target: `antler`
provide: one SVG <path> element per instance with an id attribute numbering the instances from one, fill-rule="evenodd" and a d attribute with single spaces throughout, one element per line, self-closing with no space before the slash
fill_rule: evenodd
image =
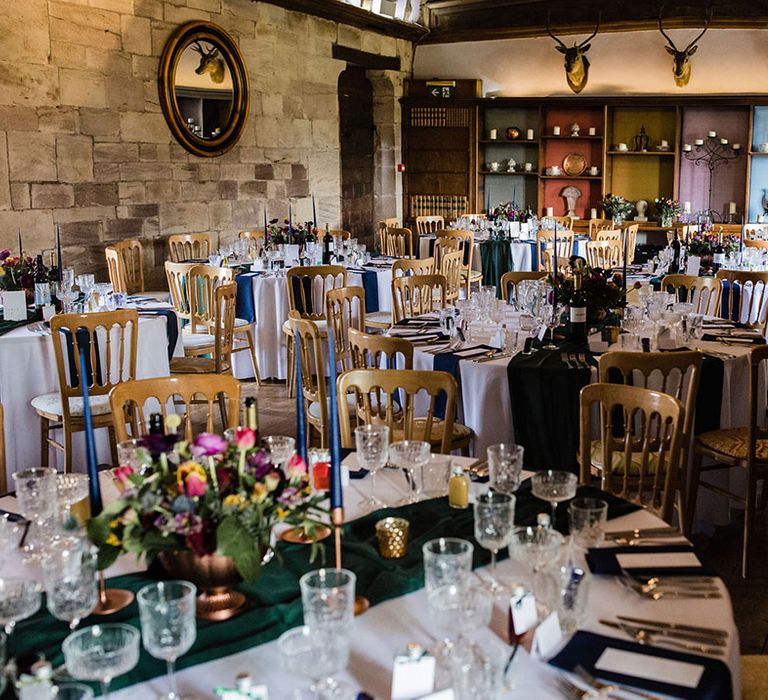
<path id="1" fill-rule="evenodd" d="M 211 51 L 207 52 L 202 45 L 197 39 L 190 45 L 193 50 L 197 52 L 202 56 L 207 58 L 213 56 L 217 50 L 214 46 Z"/>
<path id="2" fill-rule="evenodd" d="M 704 29 L 688 44 L 683 52 L 687 54 L 708 30 L 710 21 L 711 21 L 714 11 L 712 8 L 708 15 L 704 19 Z M 666 39 L 671 47 L 676 51 L 678 51 L 677 47 L 667 33 L 663 30 L 663 16 L 664 6 L 660 7 L 659 20 L 659 29 L 661 33 Z"/>
<path id="3" fill-rule="evenodd" d="M 685 54 L 699 41 L 708 30 L 710 21 L 713 14 L 713 10 L 711 10 L 709 16 L 704 18 L 704 28 L 699 35 L 694 38 L 688 45 L 685 50 Z"/>
<path id="4" fill-rule="evenodd" d="M 599 11 L 598 15 L 597 22 L 595 30 L 592 35 L 591 35 L 586 39 L 579 44 L 578 48 L 582 48 L 592 40 L 598 33 L 601 21 L 601 14 Z"/>
<path id="5" fill-rule="evenodd" d="M 663 12 L 666 6 L 662 5 L 659 12 L 659 30 L 666 39 L 673 50 L 678 51 L 677 47 L 669 35 L 664 31 L 663 24 Z"/>
<path id="6" fill-rule="evenodd" d="M 550 24 L 551 18 L 551 10 L 548 10 L 547 15 L 547 24 L 546 29 L 548 34 L 564 49 L 568 48 L 564 42 L 552 33 Z"/>

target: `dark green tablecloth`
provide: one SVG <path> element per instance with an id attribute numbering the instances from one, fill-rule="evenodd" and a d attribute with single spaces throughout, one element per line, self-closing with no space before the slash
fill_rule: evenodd
<path id="1" fill-rule="evenodd" d="M 489 554 L 473 540 L 473 509 L 457 510 L 449 507 L 444 497 L 397 509 L 380 510 L 347 524 L 344 528 L 343 549 L 343 565 L 356 573 L 358 578 L 357 590 L 368 598 L 372 605 L 409 593 L 423 586 L 422 544 L 443 535 L 463 537 L 475 543 L 474 567 L 489 563 Z M 310 547 L 279 542 L 276 557 L 265 566 L 259 583 L 238 586 L 249 600 L 249 608 L 235 619 L 216 623 L 198 620 L 197 641 L 189 652 L 179 659 L 178 668 L 184 668 L 229 655 L 273 640 L 285 631 L 302 623 L 302 610 L 298 580 L 302 574 L 320 566 L 322 562 L 309 563 Z M 68 633 L 65 623 L 54 619 L 44 608 L 34 616 L 19 623 L 9 642 L 9 657 L 41 652 L 56 665 L 62 663 L 61 644 Z M 386 560 L 379 557 L 374 526 L 376 521 L 388 515 L 398 515 L 410 521 L 409 553 L 401 560 Z M 133 671 L 115 679 L 112 684 L 115 689 L 141 682 L 166 673 L 165 663 L 152 658 L 142 649 L 140 662 Z M 549 512 L 549 504 L 532 496 L 529 481 L 521 486 L 517 501 L 515 522 L 533 525 L 539 512 Z M 149 582 L 165 576 L 154 566 L 149 571 L 110 579 L 108 585 L 136 591 Z M 625 501 L 586 486 L 579 489 L 579 495 L 604 497 L 609 503 L 609 519 L 639 509 Z M 110 622 L 126 622 L 140 629 L 136 602 L 110 617 L 89 617 L 82 626 Z M 556 526 L 564 532 L 567 527 L 567 506 L 560 505 Z M 325 541 L 326 561 L 333 562 L 332 537 Z M 212 686 L 227 679 L 211 679 Z"/>
<path id="2" fill-rule="evenodd" d="M 32 311 L 28 311 L 27 320 L 21 321 L 5 321 L 0 312 L 0 336 L 4 335 L 17 328 L 19 328 L 42 320 L 42 312 L 39 310 L 34 310 Z"/>
<path id="3" fill-rule="evenodd" d="M 501 276 L 506 272 L 514 269 L 514 264 L 511 249 L 511 244 L 509 240 L 487 240 L 480 243 L 480 249 L 482 266 L 483 284 L 495 286 L 497 290 L 497 296 L 501 299 Z"/>

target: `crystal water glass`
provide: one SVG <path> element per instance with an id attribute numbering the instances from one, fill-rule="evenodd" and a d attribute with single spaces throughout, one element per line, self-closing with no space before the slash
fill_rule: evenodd
<path id="1" fill-rule="evenodd" d="M 58 505 L 58 523 L 60 528 L 66 530 L 78 529 L 79 524 L 72 512 L 73 505 L 87 498 L 89 494 L 89 478 L 87 474 L 75 473 L 58 473 L 56 477 L 56 482 Z"/>
<path id="2" fill-rule="evenodd" d="M 458 646 L 453 656 L 451 664 L 451 676 L 454 700 L 498 700 L 504 688 L 504 672 L 508 657 L 507 648 L 498 640 L 490 638 L 488 639 L 468 641 Z"/>
<path id="3" fill-rule="evenodd" d="M 278 640 L 277 644 L 284 670 L 287 675 L 299 675 L 311 681 L 310 691 L 316 700 L 351 700 L 355 695 L 347 685 L 335 680 L 334 676 L 344 670 L 348 664 L 350 645 L 348 630 L 330 638 L 324 632 L 314 630 L 307 626 L 292 629 L 284 633 Z M 294 697 L 304 698 L 304 694 L 296 693 Z"/>
<path id="4" fill-rule="evenodd" d="M 42 558 L 43 577 L 46 591 L 46 602 L 48 610 L 55 618 L 67 622 L 72 630 L 76 629 L 82 619 L 86 617 L 95 609 L 98 599 L 97 566 L 96 550 L 83 538 L 72 536 L 55 538 Z"/>
<path id="5" fill-rule="evenodd" d="M 428 463 L 430 456 L 431 446 L 427 441 L 405 440 L 393 443 L 389 446 L 389 461 L 394 466 L 404 469 L 407 473 L 410 487 L 409 494 L 400 501 L 399 505 L 405 505 L 420 502 L 422 489 L 421 470 L 424 464 Z"/>
<path id="6" fill-rule="evenodd" d="M 474 505 L 474 530 L 475 538 L 481 546 L 491 551 L 491 563 L 489 588 L 494 595 L 500 595 L 507 591 L 506 587 L 497 580 L 496 561 L 499 550 L 509 545 L 514 524 L 515 496 L 490 490 L 477 496 Z"/>
<path id="7" fill-rule="evenodd" d="M 448 491 L 448 484 L 451 474 L 452 459 L 450 455 L 436 454 L 431 454 L 429 459 L 422 467 L 422 490 L 425 497 L 430 499 L 444 497 Z"/>
<path id="8" fill-rule="evenodd" d="M 42 536 L 46 526 L 55 517 L 57 504 L 57 495 L 56 472 L 53 468 L 36 467 L 14 473 L 13 476 L 17 498 L 21 512 L 27 519 L 31 521 L 23 551 L 25 561 L 29 562 L 38 560 L 43 548 Z"/>
<path id="9" fill-rule="evenodd" d="M 63 641 L 62 648 L 66 667 L 71 676 L 79 680 L 98 681 L 101 685 L 101 695 L 108 700 L 112 679 L 130 671 L 137 665 L 139 658 L 139 647 L 140 635 L 137 629 L 126 624 L 112 623 L 113 624 L 96 625 L 73 632 Z"/>
<path id="10" fill-rule="evenodd" d="M 355 430 L 356 455 L 359 466 L 370 471 L 370 497 L 360 504 L 366 508 L 373 510 L 386 506 L 384 502 L 375 496 L 375 478 L 378 471 L 387 464 L 389 449 L 389 427 L 384 425 L 371 425 L 358 426 Z"/>
<path id="11" fill-rule="evenodd" d="M 68 682 L 64 683 L 57 683 L 55 693 L 52 697 L 53 700 L 93 700 L 94 694 L 91 688 L 85 684 L 77 683 Z"/>
<path id="12" fill-rule="evenodd" d="M 569 505 L 568 511 L 569 519 L 569 528 L 572 540 L 577 545 L 585 549 L 599 546 L 603 542 L 608 510 L 608 503 L 602 499 L 588 498 L 576 498 Z"/>
<path id="13" fill-rule="evenodd" d="M 486 451 L 488 461 L 490 486 L 498 492 L 510 495 L 517 491 L 521 483 L 524 460 L 524 446 L 508 443 L 499 443 L 488 447 Z"/>
<path id="14" fill-rule="evenodd" d="M 354 573 L 345 569 L 322 568 L 303 575 L 299 580 L 305 624 L 314 631 L 321 631 L 332 635 L 349 630 L 353 620 L 356 578 Z"/>
<path id="15" fill-rule="evenodd" d="M 554 581 L 555 598 L 551 607 L 556 607 L 563 631 L 570 634 L 583 625 L 585 621 L 588 600 L 591 583 L 591 575 L 584 569 L 570 562 L 557 568 L 552 574 Z"/>
<path id="16" fill-rule="evenodd" d="M 275 436 L 271 435 L 264 438 L 264 443 L 270 453 L 272 459 L 276 466 L 281 467 L 285 467 L 290 459 L 296 451 L 296 442 L 293 437 L 285 436 Z"/>
<path id="17" fill-rule="evenodd" d="M 24 533 L 24 525 L 20 522 L 10 519 L 7 514 L 0 518 L 0 568 L 1 570 L 9 554 L 17 549 Z"/>
<path id="18" fill-rule="evenodd" d="M 143 443 L 143 439 L 130 439 L 128 440 L 119 442 L 116 446 L 119 466 L 129 466 L 139 473 L 143 472 L 154 464 L 150 450 Z M 228 431 L 233 429 L 228 429 L 225 433 L 226 438 L 228 434 Z"/>
<path id="19" fill-rule="evenodd" d="M 1 578 L 0 583 L 0 622 L 3 626 L 6 634 L 11 634 L 17 622 L 29 618 L 37 612 L 41 605 L 41 593 L 39 585 L 33 581 L 9 578 Z"/>
<path id="20" fill-rule="evenodd" d="M 54 284 L 53 293 L 62 302 L 64 313 L 71 313 L 73 304 L 77 299 L 79 295 L 79 292 L 73 288 L 73 280 L 59 282 Z"/>
<path id="21" fill-rule="evenodd" d="M 563 536 L 554 529 L 531 526 L 518 526 L 513 529 L 509 546 L 510 556 L 528 567 L 534 576 L 545 566 L 552 563 L 558 559 L 560 550 L 564 542 Z"/>
<path id="22" fill-rule="evenodd" d="M 551 507 L 551 524 L 554 526 L 558 503 L 572 499 L 576 494 L 578 479 L 576 474 L 564 471 L 544 470 L 535 473 L 531 480 L 533 495 L 550 503 Z"/>
<path id="23" fill-rule="evenodd" d="M 169 692 L 161 696 L 164 700 L 179 700 L 175 676 L 175 663 L 178 658 L 189 651 L 196 639 L 196 599 L 197 589 L 192 583 L 185 581 L 163 581 L 145 586 L 139 590 L 136 597 L 139 608 L 143 645 L 147 652 L 154 657 L 166 661 L 169 687 Z"/>

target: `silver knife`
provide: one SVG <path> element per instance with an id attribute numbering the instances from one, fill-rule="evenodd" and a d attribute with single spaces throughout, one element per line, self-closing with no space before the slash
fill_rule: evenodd
<path id="1" fill-rule="evenodd" d="M 617 531 L 605 532 L 605 538 L 614 538 L 623 537 L 636 539 L 647 535 L 660 536 L 668 535 L 671 536 L 681 536 L 682 534 L 678 528 L 667 526 L 666 527 L 646 528 L 641 528 Z"/>
<path id="2" fill-rule="evenodd" d="M 728 637 L 728 632 L 721 629 L 697 626 L 680 623 L 675 623 L 651 620 L 646 620 L 627 616 L 617 615 L 617 619 L 634 624 L 646 625 L 668 630 L 677 630 L 690 632 L 719 637 Z"/>
<path id="3" fill-rule="evenodd" d="M 647 625 L 633 625 L 626 622 L 626 628 L 637 627 L 650 634 L 668 638 L 685 640 L 713 646 L 721 647 L 726 645 L 726 639 L 719 637 L 715 637 L 708 635 L 696 634 L 692 632 L 678 631 L 661 628 L 657 628 Z M 624 629 L 625 625 L 620 622 L 610 621 L 612 620 L 599 619 L 600 624 L 616 629 Z"/>

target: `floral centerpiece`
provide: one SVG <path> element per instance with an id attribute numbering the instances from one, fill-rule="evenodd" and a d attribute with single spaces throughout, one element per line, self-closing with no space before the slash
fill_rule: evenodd
<path id="1" fill-rule="evenodd" d="M 491 221 L 506 221 L 513 222 L 522 220 L 523 210 L 517 207 L 511 202 L 506 202 L 500 204 L 492 211 L 487 215 L 487 219 Z"/>
<path id="2" fill-rule="evenodd" d="M 708 229 L 703 223 L 701 233 L 694 233 L 689 236 L 688 243 L 688 254 L 701 257 L 701 267 L 705 269 L 711 267 L 714 260 L 716 249 L 722 246 L 722 252 L 728 255 L 736 252 L 739 248 L 739 236 L 732 234 L 725 234 L 721 231 L 717 233 L 713 233 L 711 223 Z"/>
<path id="3" fill-rule="evenodd" d="M 595 324 L 606 320 L 611 313 L 626 306 L 626 294 L 623 287 L 621 274 L 599 268 L 594 268 L 584 265 L 582 276 L 582 287 L 585 297 L 589 324 Z M 554 284 L 557 302 L 566 305 L 573 296 L 574 284 L 573 277 L 559 274 L 549 282 Z"/>
<path id="4" fill-rule="evenodd" d="M 267 227 L 265 239 L 265 247 L 273 250 L 275 246 L 291 242 L 295 244 L 303 245 L 309 242 L 313 242 L 317 241 L 318 235 L 318 229 L 313 226 L 311 222 L 289 224 L 289 219 L 284 219 L 281 224 L 278 219 L 272 219 Z"/>
<path id="5" fill-rule="evenodd" d="M 681 210 L 680 202 L 674 198 L 659 197 L 654 200 L 657 212 L 659 216 L 661 227 L 667 227 L 672 226 L 674 219 L 680 214 Z"/>
<path id="6" fill-rule="evenodd" d="M 617 223 L 621 223 L 627 218 L 634 208 L 633 204 L 621 196 L 609 193 L 600 201 L 600 205 L 605 213 L 606 217 L 610 218 Z"/>
<path id="7" fill-rule="evenodd" d="M 18 291 L 24 289 L 34 289 L 34 260 L 30 257 L 21 257 L 17 255 L 13 255 L 8 249 L 0 251 L 0 289 L 8 291 Z"/>
<path id="8" fill-rule="evenodd" d="M 269 453 L 256 444 L 256 432 L 247 428 L 237 428 L 231 442 L 219 435 L 202 433 L 190 443 L 175 436 L 149 435 L 139 441 L 139 449 L 147 452 L 141 461 L 153 465 L 139 472 L 130 466 L 120 466 L 113 471 L 122 493 L 119 499 L 106 505 L 101 514 L 91 519 L 88 528 L 90 537 L 99 549 L 99 568 L 106 568 L 122 553 L 133 553 L 151 560 L 168 552 L 190 552 L 201 558 L 214 554 L 230 558 L 243 581 L 254 582 L 259 578 L 263 556 L 269 547 L 272 528 L 279 523 L 286 523 L 312 534 L 321 524 L 316 518 L 324 512 L 318 506 L 326 494 L 312 492 L 305 462 L 295 454 L 284 467 L 273 463 Z"/>

